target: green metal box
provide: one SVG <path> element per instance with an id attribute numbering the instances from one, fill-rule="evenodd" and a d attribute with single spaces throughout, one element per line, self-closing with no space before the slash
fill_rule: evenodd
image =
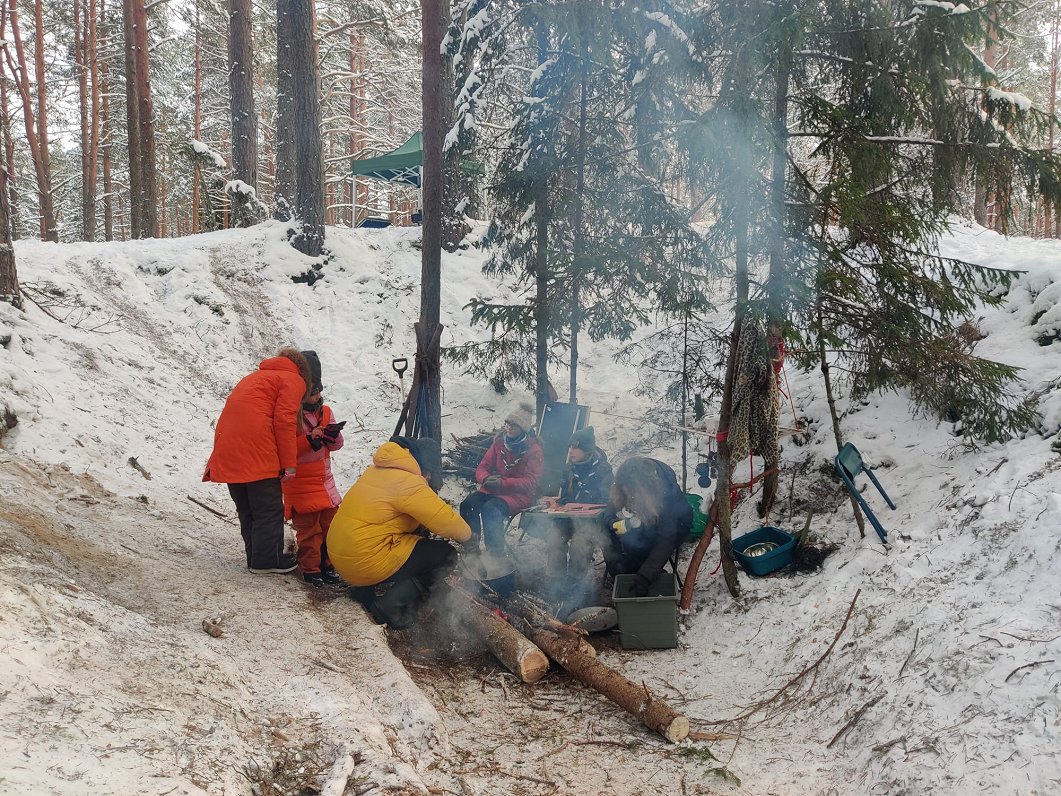
<path id="1" fill-rule="evenodd" d="M 646 597 L 632 596 L 636 575 L 619 575 L 615 578 L 612 597 L 618 618 L 621 646 L 626 649 L 656 649 L 673 648 L 677 646 L 677 609 L 679 598 L 676 578 L 672 572 L 664 572 L 657 578 Z"/>

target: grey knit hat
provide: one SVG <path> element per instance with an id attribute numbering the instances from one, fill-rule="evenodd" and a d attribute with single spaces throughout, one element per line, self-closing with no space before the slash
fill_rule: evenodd
<path id="1" fill-rule="evenodd" d="M 597 449 L 593 426 L 588 426 L 573 433 L 570 440 L 569 447 L 573 447 L 578 448 L 588 453 L 594 453 Z"/>

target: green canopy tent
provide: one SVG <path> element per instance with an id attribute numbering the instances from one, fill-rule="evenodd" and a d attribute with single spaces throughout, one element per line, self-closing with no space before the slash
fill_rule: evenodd
<path id="1" fill-rule="evenodd" d="M 421 169 L 423 161 L 423 138 L 421 132 L 416 132 L 401 146 L 389 153 L 379 156 L 352 161 L 352 175 L 392 182 L 403 183 L 416 188 L 421 188 Z M 480 175 L 484 172 L 480 163 L 468 160 L 461 160 L 460 167 L 465 174 Z"/>

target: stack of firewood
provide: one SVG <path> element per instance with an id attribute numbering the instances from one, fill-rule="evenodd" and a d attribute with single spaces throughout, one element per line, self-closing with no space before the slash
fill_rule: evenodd
<path id="1" fill-rule="evenodd" d="M 481 432 L 464 438 L 458 438 L 452 435 L 452 442 L 444 453 L 444 471 L 448 474 L 455 474 L 461 477 L 474 480 L 475 470 L 493 442 L 495 432 Z"/>

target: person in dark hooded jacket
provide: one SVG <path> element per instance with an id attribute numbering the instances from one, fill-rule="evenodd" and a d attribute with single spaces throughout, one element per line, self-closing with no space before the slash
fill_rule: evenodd
<path id="1" fill-rule="evenodd" d="M 580 518 L 553 518 L 547 539 L 547 571 L 551 580 L 550 588 L 553 596 L 560 599 L 569 611 L 578 607 L 593 595 L 595 588 L 589 581 L 588 575 L 594 552 L 606 542 L 606 538 L 601 532 L 599 517 Z M 612 469 L 605 452 L 596 445 L 594 428 L 588 427 L 574 432 L 569 443 L 568 463 L 561 486 L 558 504 L 604 504 L 608 502 L 613 478 Z"/>
<path id="2" fill-rule="evenodd" d="M 661 461 L 645 457 L 631 457 L 617 469 L 611 492 L 611 515 L 608 521 L 608 539 L 603 551 L 607 570 L 611 575 L 636 574 L 633 596 L 643 596 L 649 592 L 653 583 L 688 536 L 693 524 L 692 510 L 678 484 L 675 472 Z"/>

